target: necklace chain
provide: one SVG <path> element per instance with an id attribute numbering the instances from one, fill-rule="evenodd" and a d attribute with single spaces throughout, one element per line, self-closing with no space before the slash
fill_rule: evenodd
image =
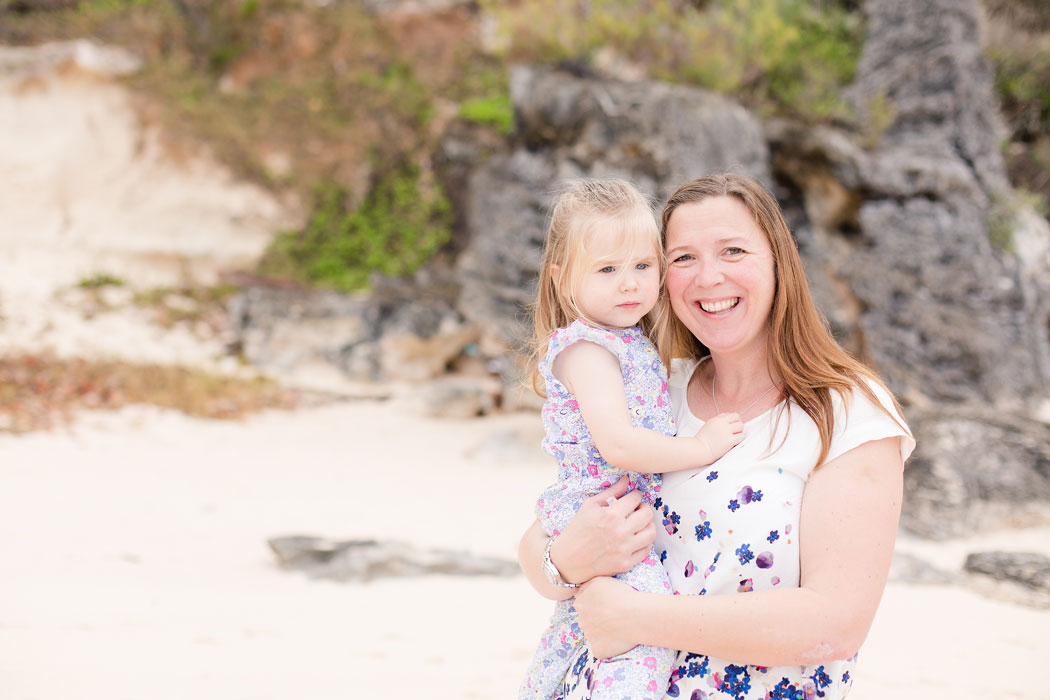
<path id="1" fill-rule="evenodd" d="M 738 413 L 742 417 L 755 405 L 773 389 L 780 383 L 778 382 L 774 382 L 743 410 Z M 716 412 L 716 414 L 721 413 L 715 393 L 715 374 L 712 372 L 711 380 L 712 398 Z"/>

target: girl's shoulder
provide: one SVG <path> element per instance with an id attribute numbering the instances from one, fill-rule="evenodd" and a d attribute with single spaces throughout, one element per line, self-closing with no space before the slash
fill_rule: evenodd
<path id="1" fill-rule="evenodd" d="M 640 341 L 649 342 L 640 328 L 636 327 L 625 329 L 608 329 L 591 326 L 584 321 L 578 319 L 569 325 L 553 332 L 548 348 L 548 357 L 552 357 L 571 345 L 578 342 L 591 342 L 608 350 L 618 357 L 622 357 L 630 348 L 632 344 Z"/>

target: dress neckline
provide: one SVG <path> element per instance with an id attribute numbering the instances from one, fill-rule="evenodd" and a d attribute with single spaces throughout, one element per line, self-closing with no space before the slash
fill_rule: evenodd
<path id="1" fill-rule="evenodd" d="M 703 425 L 707 421 L 696 416 L 689 405 L 689 389 L 692 379 L 696 372 L 704 362 L 710 360 L 711 356 L 707 355 L 696 362 L 685 383 L 684 400 L 684 408 L 688 415 Z M 764 417 L 775 409 L 784 405 L 787 400 L 784 398 L 766 410 L 750 419 L 743 421 L 745 425 L 749 424 L 759 419 Z"/>

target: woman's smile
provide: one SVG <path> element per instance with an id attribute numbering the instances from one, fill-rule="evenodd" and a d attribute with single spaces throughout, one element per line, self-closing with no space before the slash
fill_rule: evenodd
<path id="1" fill-rule="evenodd" d="M 696 303 L 703 311 L 709 314 L 721 314 L 735 308 L 740 302 L 740 297 L 732 297 L 713 301 L 698 300 Z"/>

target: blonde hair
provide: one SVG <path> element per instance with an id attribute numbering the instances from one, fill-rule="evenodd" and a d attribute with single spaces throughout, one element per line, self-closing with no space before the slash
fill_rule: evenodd
<path id="1" fill-rule="evenodd" d="M 598 326 L 578 306 L 575 296 L 581 272 L 587 259 L 587 240 L 595 234 L 615 236 L 627 246 L 628 258 L 633 258 L 640 249 L 651 246 L 659 261 L 661 276 L 665 267 L 660 231 L 657 225 L 651 203 L 635 186 L 625 180 L 611 178 L 574 180 L 563 183 L 552 204 L 545 241 L 536 299 L 533 306 L 534 332 L 530 366 L 532 388 L 538 395 L 545 395 L 539 386 L 538 362 L 545 355 L 552 333 L 580 319 Z M 650 334 L 665 305 L 660 302 L 638 323 L 645 334 Z"/>
<path id="2" fill-rule="evenodd" d="M 717 197 L 734 197 L 744 205 L 766 237 L 774 262 L 775 291 L 768 321 L 768 362 L 783 381 L 782 395 L 805 411 L 818 427 L 821 445 L 817 466 L 821 465 L 829 452 L 834 426 L 834 415 L 831 390 L 838 391 L 845 399 L 856 388 L 903 428 L 898 418 L 882 405 L 865 379 L 887 391 L 898 413 L 901 407 L 873 370 L 851 356 L 834 340 L 827 322 L 814 303 L 796 246 L 780 209 L 773 196 L 754 180 L 736 173 L 700 177 L 679 187 L 666 202 L 661 215 L 661 235 L 665 245 L 669 219 L 679 206 Z M 666 348 L 671 356 L 700 359 L 711 353 L 673 313 L 661 314 L 655 333 L 658 347 Z"/>

